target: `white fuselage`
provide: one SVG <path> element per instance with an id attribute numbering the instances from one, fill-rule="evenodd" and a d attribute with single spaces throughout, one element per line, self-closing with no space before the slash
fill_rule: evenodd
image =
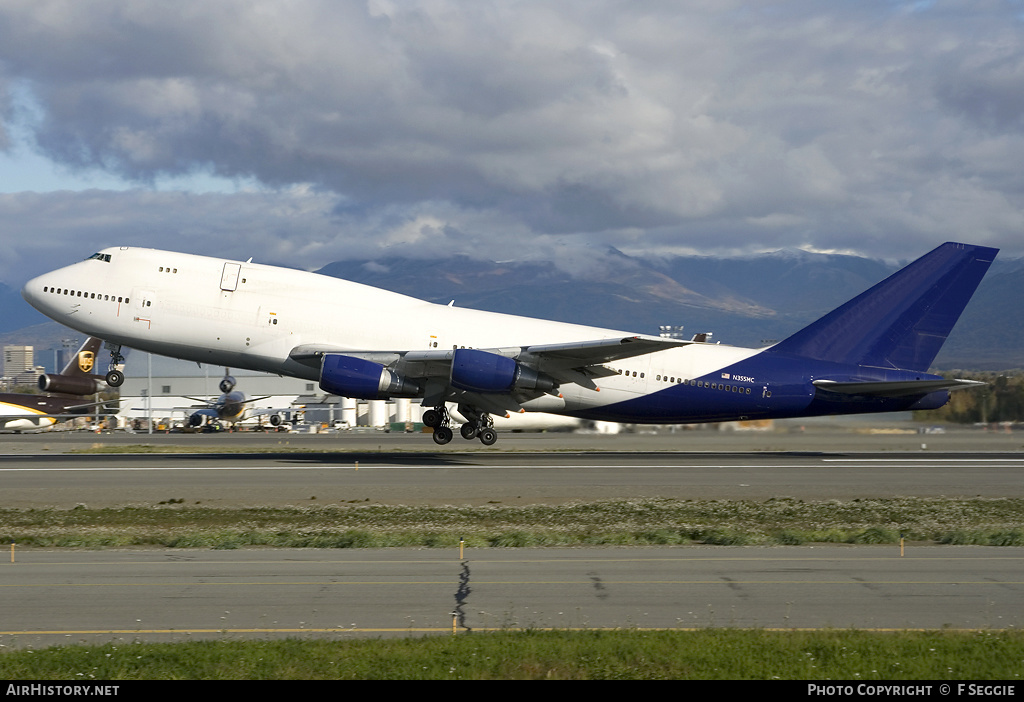
<path id="1" fill-rule="evenodd" d="M 486 349 L 616 338 L 629 335 L 623 332 L 439 305 L 377 288 L 307 272 L 271 266 L 142 248 L 112 247 L 83 261 L 35 278 L 25 285 L 23 294 L 33 306 L 70 328 L 128 347 L 192 361 L 317 380 L 317 370 L 289 358 L 289 351 L 304 344 L 317 344 L 350 351 L 400 351 L 465 347 Z M 695 343 L 607 364 L 621 373 L 601 379 L 599 392 L 576 385 L 563 385 L 564 411 L 584 410 L 631 399 L 666 388 L 681 378 L 697 378 L 753 355 L 757 350 Z"/>
<path id="2" fill-rule="evenodd" d="M 26 400 L 19 402 L 11 402 L 0 400 L 0 431 L 33 431 L 53 426 L 57 420 L 45 415 L 46 409 L 35 409 L 25 406 L 32 396 L 26 396 Z"/>

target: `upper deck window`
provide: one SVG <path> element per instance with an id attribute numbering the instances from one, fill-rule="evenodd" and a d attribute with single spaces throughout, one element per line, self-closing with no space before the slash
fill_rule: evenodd
<path id="1" fill-rule="evenodd" d="M 102 253 L 95 253 L 86 260 L 94 260 L 92 259 L 100 260 L 106 262 L 111 262 L 111 255 Z"/>

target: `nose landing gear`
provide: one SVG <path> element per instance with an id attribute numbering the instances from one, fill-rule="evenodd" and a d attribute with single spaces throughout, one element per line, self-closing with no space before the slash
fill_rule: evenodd
<path id="1" fill-rule="evenodd" d="M 118 387 L 122 385 L 125 379 L 124 373 L 117 369 L 117 366 L 124 363 L 125 357 L 120 353 L 121 349 L 121 345 L 108 345 L 110 356 L 108 371 L 105 376 L 105 380 L 110 387 Z"/>

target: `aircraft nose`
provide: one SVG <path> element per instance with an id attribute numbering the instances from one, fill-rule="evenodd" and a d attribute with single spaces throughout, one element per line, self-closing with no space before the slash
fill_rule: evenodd
<path id="1" fill-rule="evenodd" d="M 54 273 L 47 273 L 27 281 L 21 289 L 21 295 L 30 305 L 47 316 L 51 316 L 57 309 L 57 298 L 55 292 Z"/>
<path id="2" fill-rule="evenodd" d="M 43 294 L 44 286 L 47 290 L 48 287 L 44 280 L 47 276 L 43 275 L 32 279 L 25 283 L 21 290 L 22 297 L 30 304 L 37 309 L 42 310 L 40 306 L 40 300 Z"/>

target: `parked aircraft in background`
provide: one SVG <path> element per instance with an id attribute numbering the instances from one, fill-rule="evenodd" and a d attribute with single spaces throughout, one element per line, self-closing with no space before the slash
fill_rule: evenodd
<path id="1" fill-rule="evenodd" d="M 284 422 L 284 413 L 292 411 L 294 408 L 257 409 L 248 407 L 251 403 L 266 399 L 271 396 L 264 396 L 247 399 L 242 391 L 234 389 L 237 384 L 235 378 L 230 375 L 229 370 L 225 367 L 225 375 L 219 383 L 219 388 L 222 394 L 215 400 L 185 396 L 192 400 L 204 403 L 208 406 L 191 412 L 187 424 L 192 427 L 198 427 L 209 421 L 234 425 L 250 418 L 266 416 L 275 428 Z M 188 412 L 194 408 L 181 408 Z"/>
<path id="2" fill-rule="evenodd" d="M 97 354 L 103 342 L 99 338 L 89 337 L 58 375 L 43 374 L 38 378 L 38 386 L 42 390 L 61 394 L 56 396 L 21 393 L 10 393 L 0 394 L 0 430 L 21 432 L 38 430 L 51 427 L 59 421 L 76 418 L 95 413 L 97 407 L 107 403 L 99 402 L 83 402 L 83 396 L 93 395 L 105 388 L 102 375 L 93 375 Z"/>
<path id="3" fill-rule="evenodd" d="M 177 358 L 316 380 L 325 392 L 358 399 L 417 398 L 427 409 L 423 418 L 440 445 L 452 440 L 451 416 L 444 403 L 453 402 L 467 421 L 460 434 L 492 445 L 496 439 L 490 415 L 539 411 L 597 420 L 633 423 L 687 423 L 930 409 L 947 403 L 949 389 L 977 384 L 928 374 L 927 370 L 996 255 L 996 248 L 947 242 L 780 343 L 760 349 L 656 337 L 433 304 L 403 295 L 321 275 L 264 265 L 148 249 L 113 247 L 28 282 L 21 293 L 36 309 L 65 325 L 113 343 Z M 107 378 L 116 386 L 123 378 L 115 369 Z"/>
<path id="4" fill-rule="evenodd" d="M 581 428 L 585 423 L 578 418 L 539 412 L 529 412 L 525 413 L 510 413 L 503 415 L 492 415 L 493 429 L 502 431 L 525 432 L 560 431 L 572 431 Z"/>

